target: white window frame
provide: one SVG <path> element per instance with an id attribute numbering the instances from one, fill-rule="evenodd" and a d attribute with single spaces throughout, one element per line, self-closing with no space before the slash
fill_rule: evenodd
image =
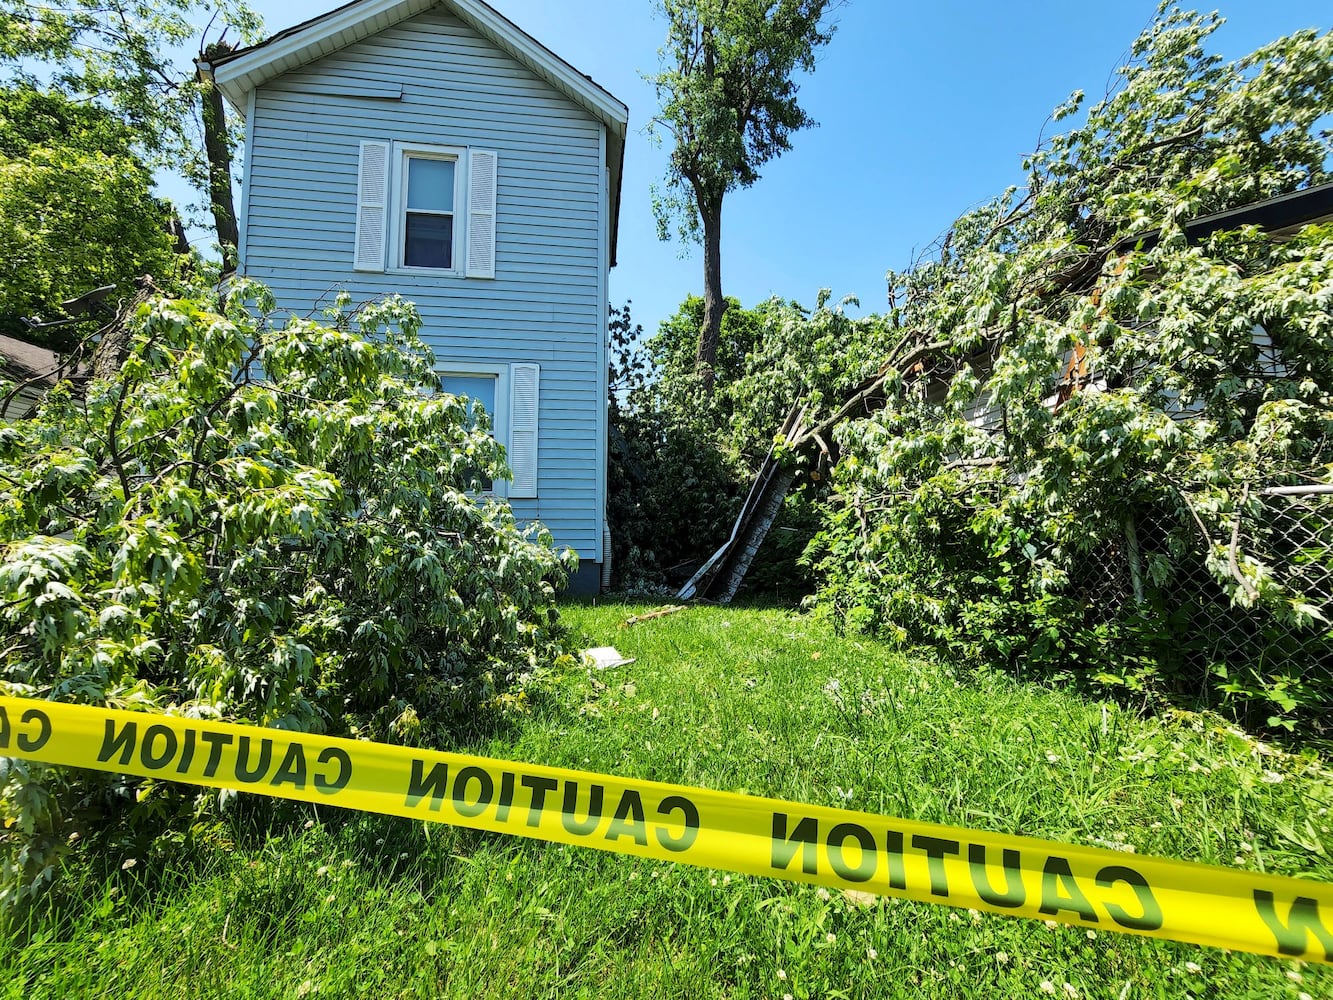
<path id="1" fill-rule="evenodd" d="M 510 444 L 510 390 L 511 370 L 509 364 L 494 364 L 469 361 L 465 362 L 437 361 L 436 373 L 440 376 L 495 378 L 495 413 L 487 412 L 491 422 L 491 436 L 504 447 L 507 461 Z M 493 496 L 503 499 L 508 497 L 510 481 L 503 479 L 492 480 L 491 488 L 482 492 L 483 496 Z M 434 272 L 439 269 L 421 269 Z"/>
<path id="2" fill-rule="evenodd" d="M 467 250 L 467 188 L 465 175 L 468 168 L 467 149 L 463 147 L 393 142 L 391 148 L 392 171 L 390 185 L 389 212 L 389 236 L 390 258 L 387 272 L 452 277 L 463 277 Z M 412 158 L 443 160 L 454 162 L 453 237 L 451 249 L 451 268 L 409 266 L 404 263 L 406 231 L 408 162 Z"/>
<path id="3" fill-rule="evenodd" d="M 428 278 L 494 280 L 496 276 L 497 206 L 500 155 L 497 151 L 468 147 L 372 139 L 358 143 L 357 193 L 353 267 L 355 271 L 407 275 L 420 282 Z M 405 265 L 408 165 L 413 158 L 446 160 L 454 164 L 453 257 L 451 269 Z"/>

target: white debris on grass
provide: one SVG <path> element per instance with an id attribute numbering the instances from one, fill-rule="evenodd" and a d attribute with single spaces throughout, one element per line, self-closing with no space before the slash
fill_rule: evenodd
<path id="1" fill-rule="evenodd" d="M 635 658 L 626 658 L 613 647 L 607 646 L 587 649 L 582 652 L 583 657 L 590 667 L 601 670 L 634 663 Z"/>

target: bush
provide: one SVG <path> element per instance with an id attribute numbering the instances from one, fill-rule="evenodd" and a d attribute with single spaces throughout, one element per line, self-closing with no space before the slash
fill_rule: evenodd
<path id="1" fill-rule="evenodd" d="M 84 396 L 66 382 L 51 392 L 35 419 L 0 428 L 0 600 L 5 658 L 0 689 L 8 693 L 397 742 L 439 745 L 517 677 L 565 653 L 552 596 L 569 567 L 542 528 L 520 529 L 506 504 L 479 496 L 483 484 L 508 475 L 500 446 L 472 418 L 463 400 L 438 392 L 430 355 L 414 335 L 419 322 L 413 307 L 396 299 L 314 321 L 270 325 L 268 292 L 244 284 L 233 290 L 224 316 L 195 301 L 154 300 L 134 317 L 132 351 L 118 379 L 88 385 Z M 110 814 L 109 836 L 151 835 L 190 815 L 190 802 L 167 786 L 12 762 L 3 778 L 5 894 L 44 883 L 68 834 Z"/>
<path id="2" fill-rule="evenodd" d="M 725 434 L 726 420 L 715 399 L 705 399 L 693 370 L 694 343 L 702 317 L 702 300 L 692 295 L 646 344 L 641 327 L 632 324 L 629 305 L 611 311 L 611 347 L 608 500 L 616 586 L 651 591 L 682 584 L 727 537 L 746 486 Z M 750 331 L 749 314 L 733 300 L 724 318 L 718 370 L 720 380 L 729 377 L 736 359 L 738 334 Z"/>

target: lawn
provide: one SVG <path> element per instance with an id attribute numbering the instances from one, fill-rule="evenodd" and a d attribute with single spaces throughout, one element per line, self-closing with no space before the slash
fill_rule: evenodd
<path id="1" fill-rule="evenodd" d="M 185 846 L 75 863 L 62 891 L 30 913 L 0 945 L 0 997 L 648 997 L 1248 997 L 1333 998 L 1333 969 L 884 898 L 854 898 L 817 888 L 380 817 L 310 810 L 257 828 L 240 817 Z M 866 640 L 836 636 L 826 625 L 784 610 L 700 607 L 622 628 L 645 604 L 566 605 L 564 615 L 589 646 L 613 644 L 637 662 L 605 671 L 580 668 L 538 678 L 453 750 L 755 794 L 1333 881 L 1332 775 L 1314 751 L 1293 755 L 1255 741 L 1216 718 L 1184 714 L 1145 720 L 1114 706 L 985 672 L 958 672 Z"/>

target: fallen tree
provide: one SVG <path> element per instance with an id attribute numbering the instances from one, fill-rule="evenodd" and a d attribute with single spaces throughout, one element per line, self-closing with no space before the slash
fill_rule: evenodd
<path id="1" fill-rule="evenodd" d="M 966 461 L 983 478 L 1006 458 L 1005 449 L 1029 450 L 1038 444 L 1046 415 L 1097 376 L 1123 329 L 1141 334 L 1154 320 L 1153 271 L 1169 253 L 1183 253 L 1225 227 L 1263 222 L 1235 209 L 1320 184 L 1330 148 L 1316 124 L 1333 98 L 1333 41 L 1310 30 L 1281 39 L 1229 65 L 1204 51 L 1204 43 L 1221 18 L 1175 11 L 1163 14 L 1137 41 L 1115 89 L 1089 111 L 1083 126 L 1049 141 L 1027 159 L 1027 184 L 960 218 L 944 237 L 935 256 L 889 278 L 890 311 L 879 321 L 848 321 L 822 302 L 809 318 L 793 311 L 767 328 L 762 346 L 748 361 L 746 373 L 728 388 L 739 409 L 780 427 L 728 540 L 680 594 L 730 601 L 793 482 L 837 458 L 840 430 L 881 412 L 916 413 L 950 402 L 965 424 L 993 417 L 998 427 L 951 438 L 946 462 Z M 1036 412 L 995 408 L 984 401 L 1015 392 L 1037 401 Z M 1083 103 L 1080 91 L 1054 113 L 1057 120 L 1076 114 Z M 1123 307 L 1132 298 L 1143 315 L 1126 317 Z M 822 328 L 831 325 L 845 336 L 829 340 Z"/>
<path id="2" fill-rule="evenodd" d="M 712 555 L 676 595 L 684 600 L 704 596 L 727 604 L 734 598 L 759 550 L 778 517 L 786 497 L 796 481 L 800 464 L 829 467 L 835 460 L 829 441 L 833 430 L 847 420 L 869 416 L 887 404 L 890 384 L 902 380 L 904 370 L 910 378 L 919 378 L 927 361 L 934 361 L 948 345 L 944 340 L 906 350 L 895 362 L 886 363 L 878 373 L 862 381 L 833 413 L 818 418 L 819 409 L 807 401 L 792 405 L 758 471 L 726 542 Z"/>
<path id="3" fill-rule="evenodd" d="M 440 391 L 432 355 L 416 337 L 420 319 L 411 305 L 396 298 L 310 320 L 271 322 L 273 299 L 262 287 L 241 280 L 219 313 L 207 302 L 144 295 L 92 363 L 113 373 L 77 388 L 64 380 L 47 393 L 35 416 L 0 428 L 0 632 L 4 646 L 0 692 L 412 744 L 445 742 L 476 719 L 519 676 L 568 653 L 552 602 L 573 554 L 555 552 L 542 526 L 519 527 L 507 504 L 480 496 L 493 480 L 508 476 L 501 448 L 459 398 Z M 0 769 L 0 905 L 47 884 L 73 841 L 151 839 L 193 823 L 198 802 L 171 785 L 27 764 Z"/>

